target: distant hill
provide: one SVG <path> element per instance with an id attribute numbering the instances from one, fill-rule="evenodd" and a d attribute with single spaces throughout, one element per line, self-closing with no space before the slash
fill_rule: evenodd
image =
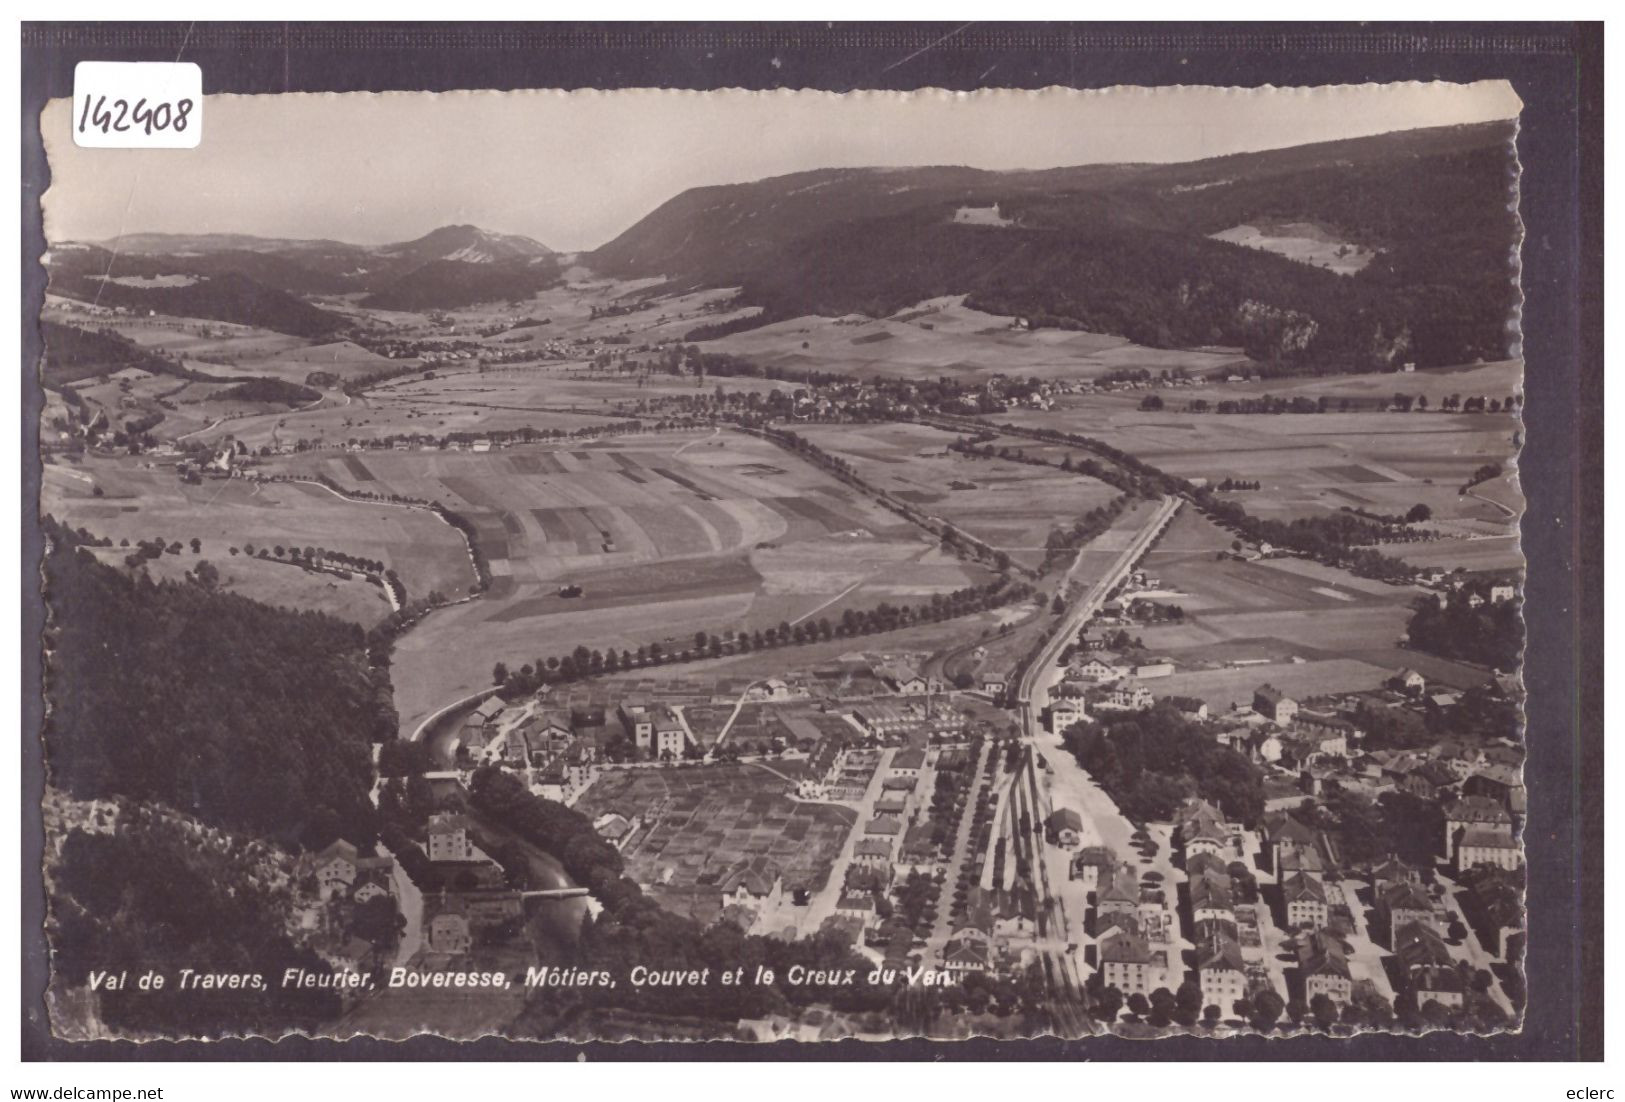
<path id="1" fill-rule="evenodd" d="M 344 328 L 344 319 L 303 302 L 301 310 L 266 293 L 273 291 L 296 297 L 364 292 L 370 304 L 393 309 L 446 309 L 482 302 L 528 297 L 557 280 L 558 264 L 549 248 L 525 236 L 494 233 L 467 224 L 442 227 L 414 240 L 377 246 L 360 246 L 328 240 L 275 239 L 233 234 L 136 234 L 99 244 L 55 245 L 48 260 L 56 292 L 109 304 L 254 324 L 302 336 L 324 336 Z M 190 276 L 217 282 L 215 288 L 158 296 L 104 280 L 131 277 Z M 253 311 L 237 310 L 217 303 L 200 313 L 213 291 L 237 291 L 256 301 Z"/>
<path id="2" fill-rule="evenodd" d="M 453 225 L 439 228 L 413 241 L 379 247 L 376 252 L 415 263 L 444 260 L 472 263 L 500 263 L 552 256 L 552 251 L 545 246 L 525 236 L 493 233 L 471 225 Z"/>
<path id="3" fill-rule="evenodd" d="M 353 248 L 336 241 L 322 240 L 268 238 L 251 235 L 218 233 L 207 234 L 135 233 L 91 244 L 113 252 L 138 255 L 179 255 L 191 253 L 212 253 L 228 251 L 268 252 L 273 253 L 317 249 L 334 249 Z"/>
<path id="4" fill-rule="evenodd" d="M 52 251 L 48 267 L 51 292 L 109 307 L 249 325 L 292 335 L 317 338 L 334 334 L 350 326 L 343 316 L 316 307 L 294 293 L 266 283 L 229 265 L 210 258 L 122 257 L 94 247 Z"/>
<path id="5" fill-rule="evenodd" d="M 1047 326 L 1101 330 L 1155 346 L 1220 343 L 1244 346 L 1254 358 L 1334 369 L 1370 368 L 1408 359 L 1426 365 L 1506 357 L 1506 321 L 1515 302 L 1512 123 L 1420 130 L 1172 165 L 1113 165 L 1002 173 L 960 168 L 826 170 L 684 192 L 581 261 L 607 274 L 629 278 L 663 276 L 683 286 L 741 286 L 741 304 L 763 306 L 762 324 L 799 314 L 887 313 L 937 295 L 966 294 L 972 306 Z M 1210 234 L 1256 222 L 1309 224 L 1376 255 L 1359 273 L 1345 276 L 1265 251 L 1211 239 Z"/>

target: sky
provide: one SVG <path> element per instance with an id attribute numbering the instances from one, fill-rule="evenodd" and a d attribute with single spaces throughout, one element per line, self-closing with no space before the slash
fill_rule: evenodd
<path id="1" fill-rule="evenodd" d="M 1263 90 L 1202 88 L 949 92 L 699 92 L 663 90 L 301 94 L 206 97 L 201 145 L 191 150 L 81 149 L 71 142 L 71 101 L 52 100 L 41 117 L 53 181 L 44 201 L 49 241 L 108 241 L 125 232 L 234 233 L 372 244 L 412 239 L 444 224 L 471 223 L 492 231 L 527 235 L 558 251 L 587 250 L 607 242 L 674 195 L 694 186 L 741 182 L 824 167 L 959 165 L 1004 171 L 1114 162 L 1171 162 L 1417 128 L 1515 118 L 1522 104 L 1506 81 L 1469 85 L 1409 84 Z"/>

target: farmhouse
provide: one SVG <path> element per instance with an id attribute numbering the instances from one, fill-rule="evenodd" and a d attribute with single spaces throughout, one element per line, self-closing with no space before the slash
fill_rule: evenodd
<path id="1" fill-rule="evenodd" d="M 1456 775 L 1444 763 L 1437 761 L 1428 761 L 1409 771 L 1397 785 L 1400 790 L 1424 800 L 1433 801 L 1451 793 L 1458 782 Z"/>
<path id="2" fill-rule="evenodd" d="M 488 726 L 479 716 L 471 716 L 459 731 L 458 754 L 477 760 L 486 756 L 496 733 L 494 726 Z"/>
<path id="3" fill-rule="evenodd" d="M 1363 733 L 1352 723 L 1333 713 L 1299 708 L 1291 723 L 1292 732 L 1300 738 L 1313 740 L 1319 752 L 1339 756 L 1348 756 L 1351 745 L 1363 737 Z"/>

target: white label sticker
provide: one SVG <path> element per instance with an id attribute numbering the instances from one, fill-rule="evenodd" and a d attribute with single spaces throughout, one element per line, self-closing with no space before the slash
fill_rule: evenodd
<path id="1" fill-rule="evenodd" d="M 203 108 L 201 68 L 191 62 L 78 62 L 75 71 L 72 125 L 74 141 L 79 146 L 97 148 L 196 148 L 201 141 Z"/>

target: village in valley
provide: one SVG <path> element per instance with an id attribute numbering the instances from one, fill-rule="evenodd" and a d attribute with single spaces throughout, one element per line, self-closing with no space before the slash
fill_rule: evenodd
<path id="1" fill-rule="evenodd" d="M 288 320 L 187 317 L 185 291 L 222 279 L 202 246 L 149 244 L 106 302 L 79 245 L 52 255 L 42 505 L 54 541 L 132 600 L 182 599 L 233 616 L 322 616 L 319 656 L 357 726 L 319 767 L 254 739 L 244 757 L 277 774 L 278 807 L 213 805 L 187 769 L 223 777 L 235 760 L 214 745 L 140 785 L 118 781 L 117 752 L 61 758 L 52 829 L 105 842 L 119 822 L 208 853 L 201 878 L 243 875 L 277 900 L 267 932 L 298 975 L 372 976 L 375 982 L 328 982 L 308 1027 L 333 1034 L 794 1039 L 1398 1030 L 1515 1028 L 1525 1008 L 1521 491 L 1522 362 L 1515 353 L 1446 357 L 1387 347 L 1380 367 L 1335 370 L 1224 340 L 1138 342 L 958 293 L 868 312 L 761 315 L 732 288 L 693 288 L 466 227 L 446 227 L 447 256 L 521 249 L 501 295 L 429 306 L 422 288 L 356 291 L 337 276 L 284 304 Z M 670 977 L 739 964 L 781 977 L 760 991 L 684 990 Z M 956 232 L 1021 232 L 1008 207 L 976 199 L 945 211 Z M 85 1036 L 106 1036 L 108 1003 L 74 985 L 55 1004 Z M 1314 325 L 1283 311 L 1266 328 L 1300 353 Z M 1273 239 L 1240 225 L 1219 254 L 1243 262 Z M 1352 273 L 1385 247 L 1362 238 L 1334 254 Z M 786 985 L 824 973 L 878 978 L 851 988 Z M 65 883 L 86 845 L 57 843 L 52 856 Z M 231 829 L 253 839 L 254 872 L 234 864 Z"/>

